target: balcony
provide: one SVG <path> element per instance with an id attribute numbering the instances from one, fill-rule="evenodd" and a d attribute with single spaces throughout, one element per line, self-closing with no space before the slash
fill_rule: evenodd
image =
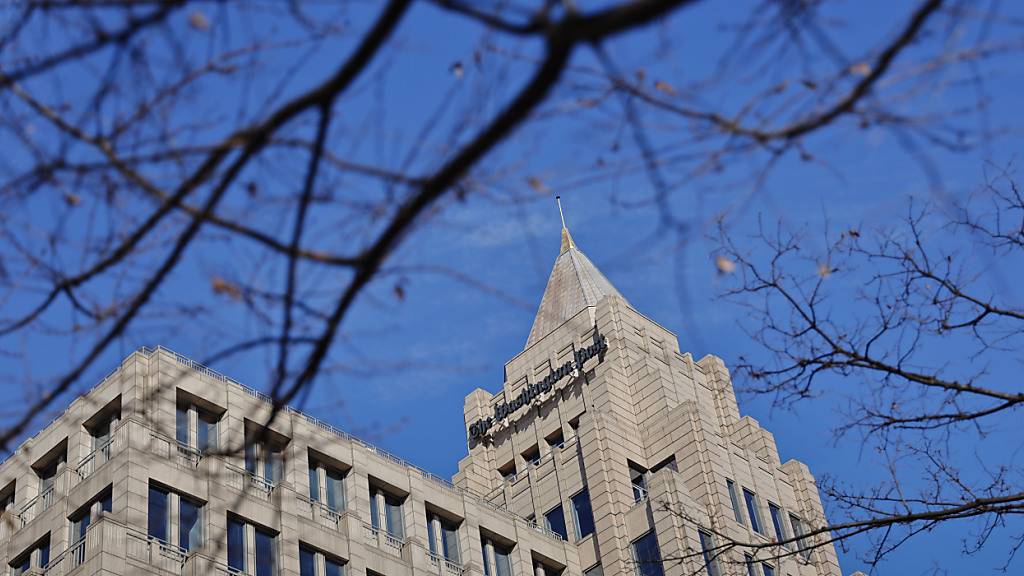
<path id="1" fill-rule="evenodd" d="M 462 565 L 442 556 L 432 552 L 426 551 L 430 564 L 439 576 L 464 576 L 467 570 Z"/>
<path id="2" fill-rule="evenodd" d="M 184 550 L 153 539 L 138 531 L 106 517 L 100 519 L 88 528 L 85 537 L 70 545 L 68 549 L 50 560 L 50 564 L 41 572 L 47 576 L 63 576 L 77 570 L 85 564 L 91 564 L 90 568 L 81 570 L 81 573 L 100 573 L 106 570 L 124 570 L 124 559 L 146 566 L 177 574 L 181 573 L 186 557 Z M 129 568 L 128 573 L 134 572 Z"/>
<path id="3" fill-rule="evenodd" d="M 116 429 L 108 440 L 82 459 L 76 467 L 73 479 L 76 484 L 87 479 L 99 468 L 105 464 L 122 451 L 127 443 L 128 427 L 123 423 Z"/>
<path id="4" fill-rule="evenodd" d="M 298 504 L 298 512 L 299 516 L 309 519 L 316 523 L 333 531 L 342 532 L 343 523 L 341 517 L 342 513 L 320 502 L 314 501 L 300 494 L 297 494 Z"/>
<path id="5" fill-rule="evenodd" d="M 226 463 L 224 465 L 227 475 L 225 483 L 228 486 L 236 490 L 244 492 L 253 496 L 258 499 L 270 502 L 275 488 L 275 483 L 253 474 L 248 471 L 233 465 Z"/>
<path id="6" fill-rule="evenodd" d="M 182 444 L 154 430 L 149 429 L 149 451 L 172 463 L 186 470 L 193 470 L 197 468 L 202 457 L 202 454 L 198 450 Z"/>
<path id="7" fill-rule="evenodd" d="M 385 531 L 374 527 L 368 523 L 364 523 L 366 538 L 368 543 L 395 556 L 402 557 L 402 553 L 405 543 L 403 540 Z"/>
<path id="8" fill-rule="evenodd" d="M 18 515 L 20 519 L 20 527 L 25 527 L 46 510 L 58 499 L 63 496 L 63 490 L 58 491 L 58 487 L 62 488 L 65 483 L 63 474 L 59 474 L 55 479 L 53 484 L 47 488 L 41 493 L 27 502 L 21 509 Z"/>

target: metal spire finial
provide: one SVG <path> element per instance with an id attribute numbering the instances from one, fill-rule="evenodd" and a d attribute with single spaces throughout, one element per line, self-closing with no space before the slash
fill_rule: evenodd
<path id="1" fill-rule="evenodd" d="M 560 254 L 564 254 L 571 248 L 575 247 L 573 240 L 567 228 L 561 203 L 560 196 L 556 196 L 556 201 L 558 205 L 562 226 L 561 243 Z"/>

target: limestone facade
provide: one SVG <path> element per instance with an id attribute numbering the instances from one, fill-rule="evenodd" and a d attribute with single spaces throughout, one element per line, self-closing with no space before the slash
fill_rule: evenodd
<path id="1" fill-rule="evenodd" d="M 562 247 L 524 351 L 506 363 L 503 389 L 494 395 L 478 388 L 466 397 L 464 411 L 469 450 L 452 484 L 294 409 L 275 410 L 269 397 L 164 348 L 138 350 L 0 464 L 0 562 L 8 574 L 90 575 L 415 576 L 681 576 L 840 576 L 834 549 L 797 536 L 825 522 L 814 480 L 806 466 L 793 460 L 781 464 L 772 435 L 740 412 L 724 362 L 710 355 L 697 361 L 679 350 L 676 336 L 637 312 L 562 232 Z M 749 559 L 739 549 L 716 552 L 727 539 L 769 545 L 779 534 L 785 548 L 766 546 Z"/>

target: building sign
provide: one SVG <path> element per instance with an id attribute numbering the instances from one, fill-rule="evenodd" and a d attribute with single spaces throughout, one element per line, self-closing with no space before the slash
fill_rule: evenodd
<path id="1" fill-rule="evenodd" d="M 594 357 L 598 357 L 599 361 L 603 361 L 604 355 L 608 348 L 607 339 L 595 329 L 593 345 L 574 351 L 573 359 L 554 369 L 540 382 L 536 384 L 528 384 L 513 400 L 504 402 L 495 406 L 493 415 L 476 421 L 468 428 L 471 439 L 477 439 L 486 435 L 493 425 L 504 420 L 531 403 L 536 398 L 552 390 L 555 384 L 563 378 L 571 374 L 575 375 L 582 372 L 585 362 Z"/>

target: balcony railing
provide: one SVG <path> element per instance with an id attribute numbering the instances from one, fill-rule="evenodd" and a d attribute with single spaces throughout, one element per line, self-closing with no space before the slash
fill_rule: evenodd
<path id="1" fill-rule="evenodd" d="M 148 537 L 107 517 L 103 517 L 89 527 L 84 537 L 72 543 L 65 551 L 53 558 L 41 573 L 47 576 L 63 576 L 72 572 L 80 573 L 76 570 L 104 550 L 115 552 L 123 550 L 126 556 L 147 565 L 161 568 L 177 574 L 181 572 L 181 563 L 172 556 L 167 557 L 168 561 L 161 561 L 159 557 L 151 553 Z"/>
<path id="2" fill-rule="evenodd" d="M 230 464 L 225 463 L 225 468 L 227 472 L 227 477 L 226 482 L 229 487 L 248 493 L 260 499 L 269 501 L 275 488 L 275 483 L 253 474 L 248 471 Z"/>
<path id="3" fill-rule="evenodd" d="M 402 556 L 402 551 L 406 542 L 384 530 L 373 527 L 370 523 L 364 523 L 365 532 L 368 542 L 383 550 L 391 553 L 397 556 Z"/>
<path id="4" fill-rule="evenodd" d="M 115 455 L 122 451 L 125 444 L 125 437 L 127 434 L 127 429 L 123 424 L 117 428 L 106 442 L 98 447 L 80 461 L 75 470 L 78 481 L 84 481 L 89 477 L 100 467 L 107 462 Z"/>
<path id="5" fill-rule="evenodd" d="M 59 474 L 55 479 L 54 483 L 23 506 L 19 512 L 19 516 L 21 520 L 21 528 L 27 525 L 31 522 L 39 515 L 51 506 L 56 500 L 60 496 L 57 491 L 57 485 L 62 482 L 63 475 Z"/>
<path id="6" fill-rule="evenodd" d="M 341 519 L 341 513 L 333 509 L 322 502 L 314 501 L 300 494 L 296 494 L 299 501 L 299 513 L 303 516 L 317 522 L 322 525 L 330 529 L 337 531 L 341 531 L 342 524 Z"/>
<path id="7" fill-rule="evenodd" d="M 447 558 L 432 552 L 427 551 L 427 555 L 431 563 L 440 575 L 447 576 L 463 576 L 466 572 L 466 568 L 459 564 Z"/>
<path id="8" fill-rule="evenodd" d="M 635 503 L 639 503 L 645 501 L 648 497 L 649 493 L 646 487 L 636 484 L 632 484 L 633 495 Z"/>
<path id="9" fill-rule="evenodd" d="M 176 440 L 168 437 L 154 430 L 150 429 L 150 450 L 154 453 L 179 466 L 186 469 L 195 469 L 198 465 L 202 457 L 202 453 L 191 447 L 181 444 Z"/>

